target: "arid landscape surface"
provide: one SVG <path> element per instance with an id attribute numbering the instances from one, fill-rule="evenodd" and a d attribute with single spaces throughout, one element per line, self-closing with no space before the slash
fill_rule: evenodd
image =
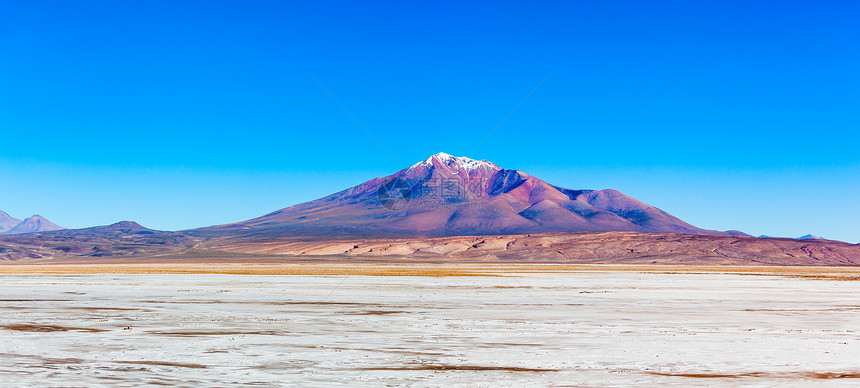
<path id="1" fill-rule="evenodd" d="M 391 208 L 387 179 L 375 180 L 333 195 L 239 223 L 173 232 L 150 229 L 129 221 L 91 228 L 50 230 L 52 225 L 31 216 L 15 234 L 0 235 L 0 380 L 7 385 L 334 385 L 369 386 L 410 384 L 481 386 L 492 380 L 513 386 L 578 385 L 742 386 L 785 384 L 848 385 L 859 380 L 860 339 L 855 327 L 860 318 L 860 245 L 811 237 L 802 239 L 752 237 L 740 232 L 703 230 L 613 190 L 567 190 L 489 163 L 435 156 L 397 174 L 418 180 L 402 190 L 424 192 L 408 199 L 413 208 Z M 430 180 L 449 180 L 471 173 L 487 185 L 452 200 L 424 190 Z"/>
<path id="2" fill-rule="evenodd" d="M 860 1 L 755 2 L 457 1 L 5 1 L 0 8 L 0 186 L 0 387 L 692 387 L 860 387 L 860 94 Z"/>
<path id="3" fill-rule="evenodd" d="M 130 221 L 82 229 L 55 229 L 49 221 L 31 217 L 0 237 L 0 379 L 6 385 L 145 385 L 216 386 L 221 385 L 486 386 L 488 382 L 512 386 L 651 386 L 816 384 L 847 385 L 859 380 L 860 338 L 855 327 L 860 318 L 860 245 L 830 240 L 752 237 L 740 232 L 701 229 L 614 190 L 568 190 L 516 171 L 443 153 L 392 175 L 332 195 L 238 223 L 175 232 L 150 229 Z M 438 182 L 453 184 L 454 198 L 434 192 Z M 397 186 L 391 183 L 407 177 L 411 182 Z"/>
<path id="4" fill-rule="evenodd" d="M 208 250 L 233 254 L 276 255 L 299 258 L 306 257 L 337 258 L 345 261 L 366 259 L 421 260 L 508 262 L 584 263 L 605 264 L 679 264 L 702 265 L 810 265 L 817 266 L 860 265 L 860 246 L 839 242 L 784 239 L 765 239 L 750 237 L 662 233 L 603 232 L 599 233 L 572 233 L 443 237 L 423 239 L 380 239 L 325 241 L 282 240 L 262 241 L 233 238 L 210 241 L 200 245 Z"/>
<path id="5" fill-rule="evenodd" d="M 233 272 L 249 268 L 272 271 L 275 266 L 302 276 L 158 273 L 162 268 L 206 270 L 203 265 L 160 265 L 150 273 L 39 274 L 5 273 L 0 291 L 0 381 L 9 386 L 185 385 L 334 385 L 503 386 L 716 386 L 850 386 L 860 380 L 860 336 L 855 325 L 860 319 L 860 281 L 844 277 L 795 276 L 803 267 L 771 267 L 755 273 L 753 267 L 735 273 L 677 272 L 592 267 L 587 272 L 515 267 L 507 269 L 453 266 L 454 277 L 437 272 L 445 266 L 425 266 L 412 273 L 371 265 L 342 276 L 320 273 L 326 266 L 277 266 L 233 265 Z M 813 269 L 838 275 L 857 275 L 854 267 Z M 4 271 L 57 266 L 0 266 Z M 83 265 L 66 266 L 81 271 Z M 691 266 L 666 266 L 691 270 Z"/>
<path id="6" fill-rule="evenodd" d="M 860 245 L 824 240 L 807 240 L 667 233 L 599 232 L 436 237 L 432 238 L 399 237 L 383 238 L 295 236 L 261 233 L 218 235 L 153 231 L 129 222 L 105 227 L 0 237 L 0 256 L 6 264 L 20 263 L 77 262 L 85 263 L 130 262 L 272 262 L 330 262 L 351 263 L 374 262 L 413 263 L 429 262 L 446 263 L 492 262 L 501 263 L 634 264 L 847 266 L 860 265 Z"/>

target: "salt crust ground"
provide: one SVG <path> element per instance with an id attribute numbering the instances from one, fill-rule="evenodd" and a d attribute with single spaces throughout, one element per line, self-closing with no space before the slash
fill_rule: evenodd
<path id="1" fill-rule="evenodd" d="M 851 269 L 833 269 L 829 274 L 801 269 L 791 272 L 734 269 L 734 273 L 707 272 L 707 268 L 650 268 L 646 271 L 595 268 L 585 271 L 520 268 L 503 272 L 476 267 L 455 271 L 458 276 L 441 276 L 426 269 L 400 276 L 388 268 L 367 268 L 344 275 L 311 275 L 297 273 L 314 266 L 292 266 L 295 276 L 216 274 L 114 273 L 74 274 L 73 265 L 56 274 L 9 273 L 24 266 L 3 266 L 0 284 L 0 385 L 83 386 L 99 385 L 138 386 L 145 384 L 212 386 L 255 384 L 273 386 L 370 386 L 410 384 L 418 386 L 675 385 L 764 386 L 853 385 L 860 381 L 860 336 L 856 331 L 860 316 L 860 285 Z M 112 267 L 114 271 L 137 272 L 147 268 Z"/>

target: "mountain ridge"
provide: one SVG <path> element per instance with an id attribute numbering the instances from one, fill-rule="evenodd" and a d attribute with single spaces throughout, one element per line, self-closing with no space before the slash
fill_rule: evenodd
<path id="1" fill-rule="evenodd" d="M 385 177 L 378 177 L 322 198 L 281 209 L 250 220 L 198 229 L 210 231 L 244 229 L 257 231 L 276 229 L 286 232 L 299 233 L 326 230 L 338 230 L 346 234 L 397 234 L 417 236 L 438 236 L 599 231 L 664 232 L 725 235 L 746 235 L 741 232 L 722 232 L 695 227 L 660 209 L 632 198 L 616 190 L 569 189 L 553 185 L 519 170 L 505 169 L 491 162 L 439 153 Z"/>

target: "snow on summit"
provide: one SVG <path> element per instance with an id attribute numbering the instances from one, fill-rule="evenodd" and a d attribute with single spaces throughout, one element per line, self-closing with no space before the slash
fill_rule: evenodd
<path id="1" fill-rule="evenodd" d="M 423 165 L 429 167 L 433 165 L 434 158 L 438 162 L 451 167 L 458 166 L 468 173 L 481 168 L 498 169 L 500 168 L 492 163 L 485 160 L 478 161 L 467 157 L 456 157 L 443 152 L 440 152 L 431 156 L 427 159 L 421 162 L 414 164 L 409 170 Z"/>

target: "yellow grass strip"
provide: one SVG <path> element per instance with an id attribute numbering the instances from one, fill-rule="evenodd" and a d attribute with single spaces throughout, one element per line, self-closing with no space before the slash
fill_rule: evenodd
<path id="1" fill-rule="evenodd" d="M 349 275 L 366 276 L 501 276 L 522 273 L 628 271 L 636 272 L 689 274 L 694 273 L 716 273 L 762 275 L 780 275 L 825 278 L 835 277 L 847 280 L 860 280 L 860 267 L 750 266 L 703 266 L 661 265 L 572 265 L 565 264 L 481 265 L 468 264 L 412 265 L 345 264 L 293 264 L 215 263 L 147 263 L 144 264 L 0 264 L 0 274 L 231 274 L 254 275 L 318 275 L 341 276 Z"/>

